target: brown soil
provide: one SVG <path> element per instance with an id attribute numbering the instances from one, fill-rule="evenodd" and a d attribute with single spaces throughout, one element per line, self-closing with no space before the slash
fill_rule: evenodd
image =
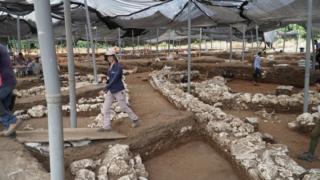
<path id="1" fill-rule="evenodd" d="M 258 83 L 258 85 L 256 86 L 254 86 L 253 81 L 249 81 L 237 79 L 232 79 L 226 83 L 230 87 L 233 92 L 241 92 L 246 93 L 244 92 L 255 94 L 255 93 L 270 94 L 276 94 L 276 88 L 281 85 L 280 84 L 266 83 Z M 301 88 L 294 88 L 294 92 L 292 93 L 296 93 L 302 90 Z M 313 86 L 312 89 L 314 89 Z"/>
<path id="2" fill-rule="evenodd" d="M 155 180 L 179 180 L 177 179 L 192 180 L 196 179 L 199 180 L 218 179 L 235 180 L 240 179 L 235 173 L 230 163 L 221 156 L 209 145 L 201 141 L 194 141 L 188 143 L 147 161 L 145 163 L 150 179 Z"/>
<path id="3" fill-rule="evenodd" d="M 303 152 L 307 151 L 309 143 L 309 138 L 307 135 L 296 132 L 289 129 L 287 123 L 295 120 L 298 115 L 296 114 L 276 114 L 278 120 L 274 119 L 270 120 L 263 120 L 259 117 L 259 131 L 264 133 L 268 133 L 272 135 L 277 143 L 283 144 L 287 146 L 289 150 L 289 155 L 302 166 L 306 168 L 320 168 L 320 160 L 316 160 L 316 161 L 311 163 L 297 159 L 297 156 Z M 233 115 L 243 119 L 246 117 L 256 117 L 258 116 L 251 111 L 234 111 L 226 110 L 225 112 Z M 319 146 L 316 152 L 316 156 L 320 157 L 320 149 Z"/>

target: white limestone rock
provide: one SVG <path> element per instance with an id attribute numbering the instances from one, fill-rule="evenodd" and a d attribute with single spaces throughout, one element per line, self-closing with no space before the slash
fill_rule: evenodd
<path id="1" fill-rule="evenodd" d="M 74 175 L 76 175 L 77 172 L 82 169 L 94 169 L 97 165 L 97 164 L 94 160 L 90 159 L 83 159 L 81 160 L 72 162 L 70 166 L 71 173 Z"/>
<path id="2" fill-rule="evenodd" d="M 87 169 L 82 169 L 78 171 L 77 171 L 76 175 L 75 180 L 95 180 L 95 174 L 94 172 Z"/>
<path id="3" fill-rule="evenodd" d="M 259 124 L 258 123 L 258 118 L 256 117 L 247 117 L 245 118 L 245 122 L 246 122 L 252 125 L 252 127 L 253 125 L 255 129 L 258 129 Z"/>
<path id="4" fill-rule="evenodd" d="M 263 94 L 258 93 L 254 95 L 253 95 L 252 99 L 252 103 L 255 104 L 267 104 L 268 100 Z"/>
<path id="5" fill-rule="evenodd" d="M 276 175 L 277 177 L 278 171 L 277 167 L 272 164 L 260 163 L 257 167 L 259 175 L 260 178 L 263 179 L 267 180 L 271 180 L 275 179 Z"/>
<path id="6" fill-rule="evenodd" d="M 108 167 L 104 165 L 105 166 L 101 166 L 99 169 L 98 174 L 98 178 L 97 176 L 98 180 L 108 180 Z"/>
<path id="7" fill-rule="evenodd" d="M 284 107 L 288 106 L 289 104 L 288 103 L 288 99 L 291 98 L 287 95 L 279 95 L 278 98 L 279 105 L 283 106 Z"/>
<path id="8" fill-rule="evenodd" d="M 116 158 L 112 160 L 108 167 L 108 173 L 112 176 L 122 176 L 133 172 L 133 169 L 131 168 L 130 167 L 126 161 L 121 157 L 116 157 Z"/>
<path id="9" fill-rule="evenodd" d="M 33 106 L 32 108 L 27 111 L 27 112 L 31 117 L 35 118 L 39 118 L 43 117 L 46 113 L 47 109 L 45 106 L 41 105 L 36 105 L 38 106 Z"/>
<path id="10" fill-rule="evenodd" d="M 145 168 L 144 163 L 143 165 L 141 157 L 142 156 L 138 155 L 136 156 L 135 156 L 134 160 L 135 164 L 134 165 L 134 169 L 137 175 L 137 176 L 142 177 L 143 177 L 147 178 L 149 175 Z"/>

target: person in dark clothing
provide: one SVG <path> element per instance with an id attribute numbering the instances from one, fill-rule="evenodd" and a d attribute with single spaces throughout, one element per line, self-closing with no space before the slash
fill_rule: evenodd
<path id="1" fill-rule="evenodd" d="M 254 85 L 257 85 L 258 79 L 259 78 L 261 77 L 261 57 L 262 53 L 260 52 L 259 51 L 255 58 L 253 64 L 254 73 L 253 74 Z"/>
<path id="2" fill-rule="evenodd" d="M 314 40 L 315 50 L 315 59 L 318 64 L 318 68 L 320 69 L 320 43 L 316 40 Z"/>
<path id="3" fill-rule="evenodd" d="M 112 130 L 111 125 L 110 114 L 111 106 L 115 98 L 117 100 L 122 110 L 128 114 L 132 122 L 132 127 L 134 128 L 139 126 L 139 121 L 138 117 L 127 104 L 126 99 L 125 87 L 122 81 L 123 71 L 122 65 L 119 63 L 117 58 L 115 55 L 115 51 L 111 49 L 106 54 L 105 58 L 107 58 L 109 65 L 110 66 L 108 70 L 107 75 L 109 79 L 106 86 L 104 90 L 105 94 L 105 100 L 103 105 L 102 112 L 104 116 L 104 124 L 103 128 L 100 129 L 100 131 L 110 131 Z"/>
<path id="4" fill-rule="evenodd" d="M 16 81 L 12 66 L 12 64 L 6 47 L 0 44 L 0 75 L 1 79 L 0 92 L 0 121 L 3 126 L 4 126 L 5 130 L 3 130 L 0 134 L 0 135 L 5 136 L 9 136 L 13 133 L 14 133 L 16 129 L 20 122 L 21 121 L 17 121 L 16 117 L 10 112 L 10 107 L 12 102 L 13 90 L 14 89 L 16 85 Z"/>
<path id="5" fill-rule="evenodd" d="M 314 161 L 315 157 L 314 157 L 316 149 L 317 146 L 319 141 L 320 135 L 320 119 L 317 119 L 316 125 L 310 135 L 310 139 L 309 148 L 307 152 L 303 153 L 297 157 L 300 159 L 311 162 Z M 316 80 L 316 88 L 319 93 L 320 91 L 320 78 Z M 318 111 L 320 112 L 320 104 L 318 107 Z"/>

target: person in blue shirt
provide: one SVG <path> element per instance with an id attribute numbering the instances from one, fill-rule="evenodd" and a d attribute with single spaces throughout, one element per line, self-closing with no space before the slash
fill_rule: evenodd
<path id="1" fill-rule="evenodd" d="M 103 106 L 102 111 L 104 118 L 104 124 L 103 128 L 100 129 L 100 131 L 111 131 L 112 129 L 111 125 L 110 114 L 111 106 L 115 98 L 117 100 L 122 110 L 123 111 L 127 113 L 132 122 L 132 127 L 134 128 L 139 126 L 139 119 L 138 117 L 127 104 L 126 101 L 126 96 L 125 89 L 124 85 L 122 81 L 123 72 L 123 68 L 121 64 L 119 63 L 117 58 L 113 49 L 111 49 L 107 51 L 106 56 L 105 56 L 109 64 L 109 68 L 107 72 L 107 75 L 109 79 L 106 86 L 104 90 L 105 94 L 105 100 Z"/>
<path id="2" fill-rule="evenodd" d="M 254 60 L 253 67 L 254 71 L 253 75 L 254 85 L 259 85 L 257 84 L 258 82 L 258 78 L 262 77 L 261 76 L 261 57 L 262 53 L 260 52 L 258 52 Z"/>
<path id="3" fill-rule="evenodd" d="M 14 89 L 16 85 L 16 81 L 15 76 L 13 70 L 11 59 L 10 60 L 9 54 L 6 47 L 0 44 L 0 76 L 1 80 L 0 89 L 0 123 L 4 126 L 4 130 L 0 133 L 1 136 L 9 136 L 13 134 L 20 123 L 12 113 L 10 112 L 12 104 L 13 90 Z"/>

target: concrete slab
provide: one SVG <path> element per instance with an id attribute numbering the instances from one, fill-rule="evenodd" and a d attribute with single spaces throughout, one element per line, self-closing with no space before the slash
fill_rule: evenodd
<path id="1" fill-rule="evenodd" d="M 64 131 L 64 141 L 71 141 L 92 140 L 107 140 L 118 139 L 122 139 L 126 138 L 126 136 L 117 132 L 113 131 L 109 132 L 98 132 L 98 128 L 65 128 Z M 17 140 L 22 143 L 33 142 L 45 143 L 48 142 L 48 130 L 44 129 L 46 130 L 23 131 L 17 131 Z"/>

